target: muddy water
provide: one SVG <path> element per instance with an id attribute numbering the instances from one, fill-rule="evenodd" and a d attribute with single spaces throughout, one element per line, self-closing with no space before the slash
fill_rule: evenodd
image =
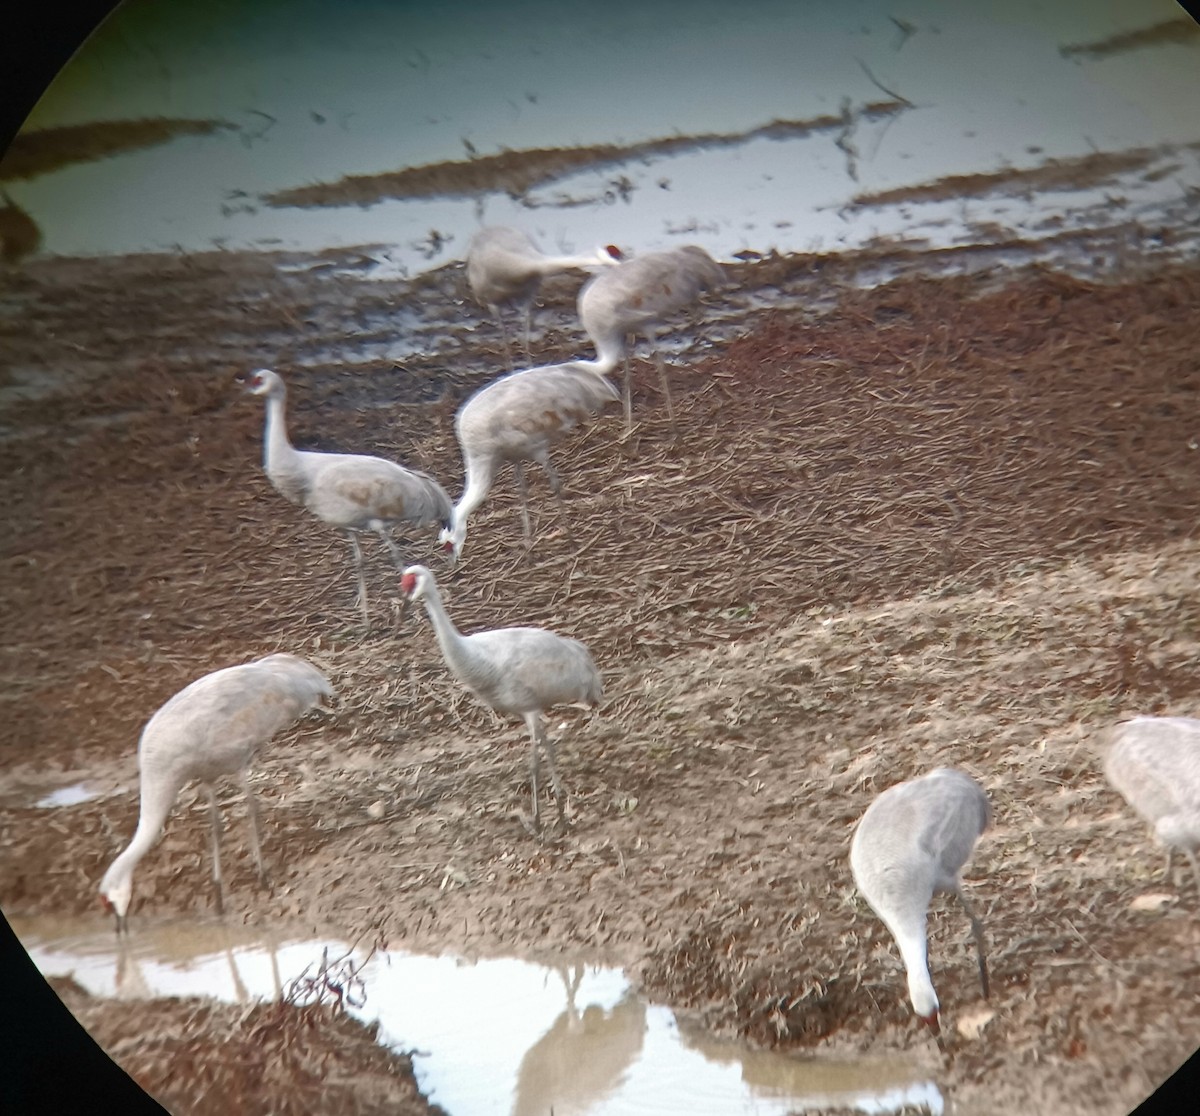
<path id="1" fill-rule="evenodd" d="M 454 1116 L 603 1114 L 617 1116 L 647 1113 L 780 1114 L 839 1104 L 872 1113 L 889 1113 L 909 1104 L 940 1114 L 945 1107 L 938 1086 L 904 1061 L 837 1062 L 799 1059 L 718 1040 L 680 1025 L 669 1009 L 641 1000 L 621 971 L 563 959 L 536 963 L 512 958 L 472 961 L 383 950 L 370 955 L 341 941 L 270 939 L 261 929 L 210 922 L 139 925 L 127 941 L 118 943 L 110 924 L 99 919 L 71 920 L 12 919 L 13 927 L 42 973 L 72 977 L 95 996 L 131 998 L 208 995 L 231 1002 L 294 995 L 327 958 L 329 972 L 355 978 L 344 984 L 350 1011 L 365 1022 L 378 1022 L 381 1041 L 398 1050 L 419 1050 L 414 1062 L 422 1090 Z"/>

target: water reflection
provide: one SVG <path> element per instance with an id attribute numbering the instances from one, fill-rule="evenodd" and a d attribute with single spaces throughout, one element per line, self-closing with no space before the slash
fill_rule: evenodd
<path id="1" fill-rule="evenodd" d="M 396 1050 L 419 1050 L 414 1063 L 422 1089 L 453 1116 L 641 1116 L 647 1112 L 771 1116 L 837 1105 L 879 1114 L 914 1105 L 938 1114 L 944 1110 L 940 1091 L 905 1061 L 836 1062 L 797 1058 L 717 1040 L 691 1027 L 681 1030 L 670 1010 L 641 1000 L 621 972 L 566 959 L 547 965 L 507 958 L 468 962 L 452 957 L 427 957 L 390 950 L 370 954 L 339 941 L 275 939 L 259 929 L 216 922 L 144 924 L 120 943 L 105 920 L 15 919 L 9 920 L 43 974 L 72 977 L 94 995 L 126 998 L 205 995 L 232 1002 L 280 998 L 289 983 L 320 962 L 324 950 L 332 959 L 348 953 L 358 964 L 366 1001 L 351 1012 L 366 1023 L 378 1022 L 380 1040 Z"/>
<path id="2" fill-rule="evenodd" d="M 558 1116 L 600 1111 L 602 1103 L 614 1094 L 642 1053 L 645 1030 L 646 1005 L 627 987 L 620 1000 L 608 1010 L 593 1002 L 580 1011 L 575 998 L 586 969 L 580 965 L 555 967 L 567 993 L 566 1007 L 542 1036 L 526 1053 L 518 1067 L 512 1116 L 539 1116 L 552 1111 Z"/>

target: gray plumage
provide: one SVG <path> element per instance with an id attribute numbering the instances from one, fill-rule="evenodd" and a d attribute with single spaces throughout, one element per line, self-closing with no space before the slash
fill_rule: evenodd
<path id="1" fill-rule="evenodd" d="M 894 937 L 906 967 L 910 999 L 917 1016 L 937 1034 L 939 1003 L 928 972 L 926 918 L 931 898 L 937 891 L 956 895 L 972 923 L 984 996 L 989 994 L 982 925 L 962 895 L 960 875 L 978 839 L 991 823 L 991 810 L 984 790 L 972 777 L 955 768 L 938 768 L 919 778 L 895 785 L 879 795 L 866 810 L 854 834 L 850 854 L 851 867 L 858 889 Z"/>
<path id="2" fill-rule="evenodd" d="M 222 907 L 222 882 L 219 847 L 219 818 L 213 782 L 224 776 L 239 775 L 246 796 L 251 828 L 251 849 L 261 879 L 265 881 L 256 801 L 247 778 L 247 769 L 260 746 L 334 693 L 328 679 L 306 660 L 280 652 L 246 664 L 225 668 L 200 677 L 175 695 L 152 716 L 142 731 L 138 751 L 140 779 L 140 814 L 135 836 L 106 871 L 99 888 L 103 901 L 117 916 L 118 931 L 123 928 L 132 893 L 132 875 L 138 863 L 156 842 L 180 789 L 193 779 L 204 783 L 208 792 L 212 830 L 213 875 L 219 911 Z"/>
<path id="3" fill-rule="evenodd" d="M 400 585 L 407 599 L 423 601 L 448 668 L 481 702 L 500 713 L 522 716 L 532 738 L 530 755 L 533 827 L 540 828 L 538 783 L 539 771 L 539 747 L 545 751 L 560 825 L 565 824 L 564 797 L 556 769 L 554 743 L 546 736 L 542 713 L 552 706 L 575 703 L 598 704 L 603 696 L 602 681 L 589 650 L 582 642 L 540 628 L 510 627 L 464 635 L 458 631 L 445 610 L 434 575 L 427 568 L 418 565 L 405 569 Z"/>
<path id="4" fill-rule="evenodd" d="M 286 428 L 286 388 L 280 375 L 263 368 L 251 374 L 246 382 L 248 392 L 266 399 L 264 446 L 264 469 L 273 486 L 289 501 L 304 507 L 318 519 L 345 532 L 351 544 L 358 574 L 359 600 L 364 626 L 369 624 L 365 572 L 357 533 L 368 529 L 376 533 L 387 546 L 397 570 L 405 565 L 391 536 L 391 528 L 402 524 L 417 527 L 436 524 L 449 528 L 453 509 L 448 495 L 434 477 L 376 456 L 295 450 L 291 443 Z"/>
<path id="5" fill-rule="evenodd" d="M 616 263 L 620 253 L 610 246 L 589 254 L 567 255 L 545 255 L 526 233 L 512 227 L 492 226 L 477 231 L 469 245 L 466 268 L 468 284 L 475 298 L 491 310 L 499 324 L 507 363 L 512 368 L 511 355 L 501 307 L 513 306 L 521 310 L 524 326 L 524 347 L 527 359 L 532 363 L 530 351 L 530 321 L 532 304 L 544 277 L 569 270 L 591 270 Z"/>
<path id="6" fill-rule="evenodd" d="M 465 543 L 468 517 L 482 504 L 491 488 L 498 470 L 506 462 L 514 465 L 521 503 L 522 525 L 527 543 L 531 538 L 523 462 L 534 461 L 544 468 L 555 496 L 562 502 L 560 478 L 549 460 L 549 449 L 600 412 L 604 406 L 620 398 L 613 384 L 597 370 L 595 362 L 578 361 L 526 369 L 504 376 L 474 393 L 456 414 L 455 429 L 465 465 L 464 492 L 452 509 L 451 524 L 439 537 L 447 552 L 457 560 Z"/>
<path id="7" fill-rule="evenodd" d="M 658 331 L 676 318 L 683 309 L 697 300 L 704 292 L 721 286 L 725 276 L 720 266 L 699 246 L 687 245 L 666 251 L 650 253 L 632 258 L 595 276 L 583 287 L 578 300 L 578 312 L 582 324 L 596 348 L 599 363 L 608 370 L 624 359 L 624 403 L 627 429 L 631 429 L 631 394 L 627 339 L 630 335 L 646 337 L 653 347 Z M 669 415 L 674 422 L 673 404 L 660 351 L 655 346 L 655 357 Z"/>
<path id="8" fill-rule="evenodd" d="M 1172 849 L 1180 849 L 1188 859 L 1200 890 L 1200 870 L 1195 851 L 1200 844 L 1200 721 L 1192 718 L 1139 716 L 1117 726 L 1111 733 L 1111 743 L 1105 762 L 1105 773 L 1110 783 L 1151 828 L 1167 851 L 1167 876 L 1169 880 Z"/>

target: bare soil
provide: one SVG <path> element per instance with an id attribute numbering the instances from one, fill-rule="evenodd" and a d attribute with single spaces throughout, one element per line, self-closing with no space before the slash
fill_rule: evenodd
<path id="1" fill-rule="evenodd" d="M 951 278 L 910 276 L 864 292 L 813 261 L 774 258 L 731 268 L 737 289 L 715 299 L 670 366 L 678 426 L 668 423 L 651 363 L 635 361 L 635 432 L 625 439 L 616 413 L 558 449 L 568 497 L 564 516 L 539 476 L 531 484 L 536 546 L 526 553 L 507 475 L 473 522 L 464 562 L 447 569 L 431 532 L 405 550 L 438 571 L 450 612 L 463 629 L 538 623 L 587 641 L 604 673 L 607 696 L 596 717 L 570 709 L 551 721 L 571 802 L 567 834 L 529 835 L 526 738 L 482 709 L 449 679 L 424 616 L 399 616 L 398 577 L 369 543 L 372 631 L 359 629 L 346 544 L 272 491 L 261 470 L 261 407 L 232 386 L 233 373 L 267 364 L 288 377 L 293 439 L 300 445 L 388 454 L 437 475 L 456 496 L 462 473 L 451 421 L 461 399 L 500 370 L 498 329 L 465 301 L 456 268 L 410 284 L 368 282 L 330 256 L 307 271 L 286 257 L 212 255 L 35 262 L 5 277 L 0 313 L 6 382 L 0 382 L 0 607 L 8 620 L 0 670 L 0 902 L 9 915 L 92 910 L 97 880 L 136 824 L 136 736 L 153 709 L 200 673 L 284 648 L 311 657 L 335 679 L 339 707 L 266 747 L 256 770 L 274 889 L 257 888 L 233 787 L 229 917 L 301 933 L 360 936 L 418 950 L 497 954 L 569 950 L 627 966 L 646 992 L 703 1026 L 768 1046 L 819 1054 L 911 1050 L 962 1113 L 1125 1114 L 1200 1044 L 1200 930 L 1193 881 L 1161 879 L 1161 852 L 1099 772 L 1104 731 L 1130 713 L 1192 713 L 1200 626 L 1198 269 L 1175 266 L 1086 280 L 1038 268 Z M 982 1001 L 966 922 L 952 905 L 934 904 L 930 952 L 948 1040 L 944 1055 L 913 1022 L 894 945 L 855 891 L 846 858 L 853 824 L 880 789 L 940 764 L 962 765 L 986 786 L 997 814 L 968 871 L 968 890 L 986 920 L 994 990 Z M 188 790 L 136 878 L 133 922 L 208 911 L 205 801 Z M 584 353 L 568 283 L 548 285 L 536 356 L 549 360 Z M 77 1007 L 119 1060 L 140 1056 L 124 1006 L 98 1002 Z M 404 321 L 422 350 L 398 363 L 353 360 L 354 351 Z M 34 809 L 38 794 L 84 777 L 110 794 L 66 809 Z M 187 1007 L 202 1042 L 226 1023 Z"/>
<path id="2" fill-rule="evenodd" d="M 96 122 L 24 131 L 15 136 L 0 158 L 0 181 L 12 181 L 32 178 L 78 162 L 91 162 L 118 154 L 160 145 L 182 135 L 208 135 L 220 130 L 236 130 L 238 125 L 219 120 L 158 118 Z"/>
<path id="3" fill-rule="evenodd" d="M 73 1014 L 139 1085 L 171 1112 L 226 1116 L 230 1113 L 270 1112 L 279 1116 L 306 1116 L 317 1111 L 369 1116 L 446 1116 L 441 1107 L 429 1104 L 416 1087 L 410 1056 L 391 1053 L 378 1043 L 374 1027 L 363 1027 L 330 1003 L 298 1007 L 282 1002 L 233 1005 L 194 999 L 111 1001 L 93 998 L 72 979 L 52 981 L 54 989 Z M 215 1036 L 220 1044 L 220 1057 L 212 1056 Z"/>
<path id="4" fill-rule="evenodd" d="M 930 182 L 856 195 L 849 204 L 855 207 L 879 207 L 901 202 L 918 202 L 997 195 L 1010 196 L 1027 196 L 1039 191 L 1076 190 L 1098 186 L 1122 173 L 1148 166 L 1164 151 L 1173 150 L 1168 146 L 1160 149 L 1145 148 L 1116 152 L 1095 152 L 1075 158 L 1047 159 L 1030 168 L 1006 168 L 996 171 L 947 176 Z"/>

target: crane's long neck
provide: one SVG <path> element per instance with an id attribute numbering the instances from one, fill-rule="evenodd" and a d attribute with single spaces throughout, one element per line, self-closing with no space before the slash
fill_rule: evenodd
<path id="1" fill-rule="evenodd" d="M 495 472 L 495 462 L 490 458 L 481 459 L 466 455 L 466 481 L 463 493 L 453 509 L 450 533 L 456 556 L 465 542 L 468 517 L 484 502 L 493 483 Z"/>
<path id="2" fill-rule="evenodd" d="M 606 266 L 605 260 L 598 251 L 587 254 L 571 254 L 552 256 L 545 256 L 537 261 L 537 270 L 544 275 L 548 275 L 567 270 L 578 269 L 596 271 Z M 615 260 L 609 262 L 615 264 Z"/>
<path id="3" fill-rule="evenodd" d="M 623 342 L 620 338 L 603 337 L 592 338 L 597 350 L 597 356 L 595 360 L 579 359 L 574 359 L 571 363 L 579 367 L 586 368 L 601 375 L 606 375 L 617 367 L 625 356 L 625 348 Z"/>
<path id="4" fill-rule="evenodd" d="M 574 360 L 574 364 L 588 368 L 600 374 L 607 374 L 617 367 L 626 355 L 625 338 L 621 332 L 605 332 L 598 335 L 589 332 L 589 336 L 597 350 L 596 360 Z"/>
<path id="5" fill-rule="evenodd" d="M 280 386 L 267 397 L 264 439 L 264 470 L 275 486 L 289 499 L 299 503 L 303 498 L 303 482 L 304 472 L 301 455 L 290 442 L 286 424 L 286 393 Z"/>
<path id="6" fill-rule="evenodd" d="M 917 1015 L 925 1017 L 938 1010 L 938 1000 L 929 973 L 927 955 L 926 919 L 923 913 L 919 919 L 910 920 L 904 927 L 892 927 L 893 934 L 901 953 L 906 970 L 910 1000 Z"/>
<path id="7" fill-rule="evenodd" d="M 158 840 L 171 807 L 179 789 L 178 785 L 147 786 L 143 783 L 138 824 L 133 838 L 111 864 L 101 881 L 100 890 L 102 894 L 111 895 L 119 914 L 123 917 L 128 906 L 133 873 L 137 865 Z"/>
<path id="8" fill-rule="evenodd" d="M 445 660 L 451 671 L 461 680 L 469 682 L 474 673 L 473 668 L 476 658 L 469 645 L 469 640 L 459 632 L 447 614 L 438 589 L 433 585 L 428 585 L 422 598 L 427 612 L 434 627 L 437 639 Z"/>

